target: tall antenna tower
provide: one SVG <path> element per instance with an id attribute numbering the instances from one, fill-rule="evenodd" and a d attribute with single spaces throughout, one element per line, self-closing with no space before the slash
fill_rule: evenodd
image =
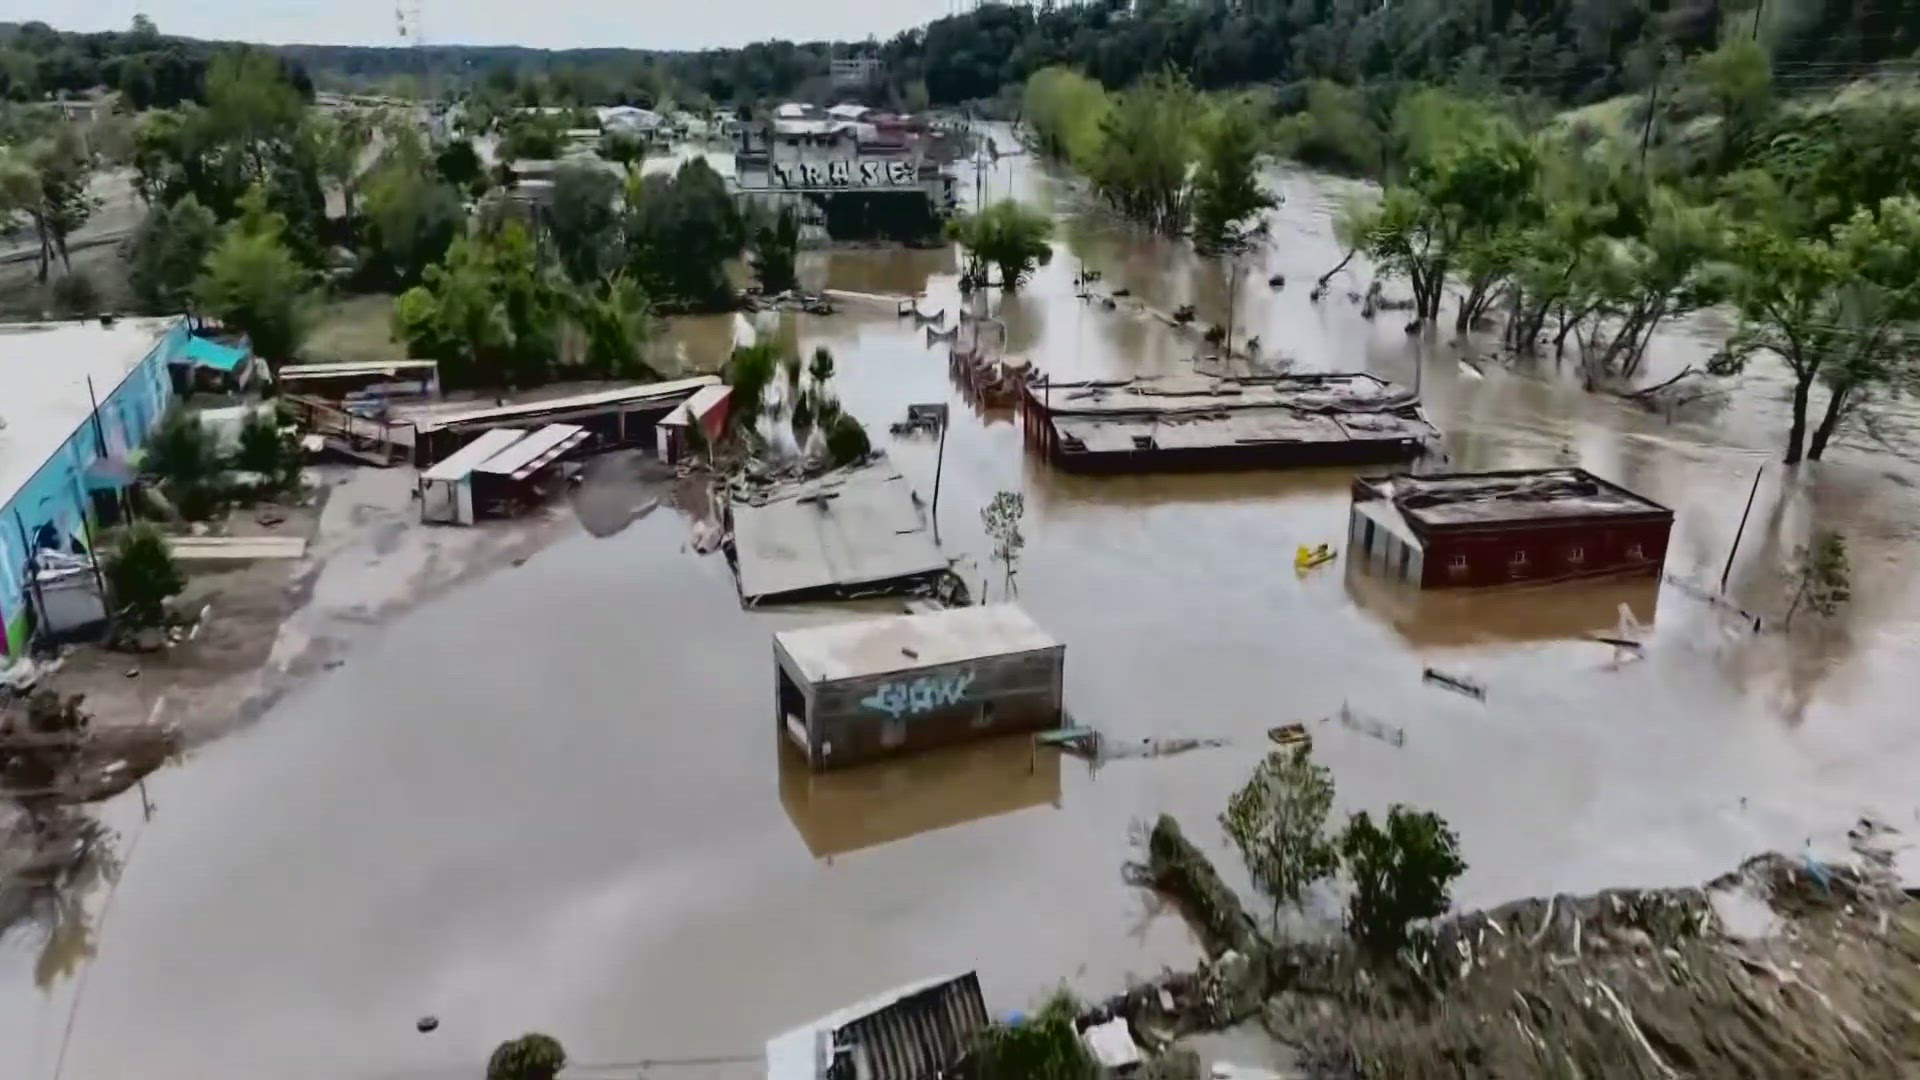
<path id="1" fill-rule="evenodd" d="M 424 0 L 396 0 L 395 7 L 396 31 L 402 44 L 418 47 L 425 43 L 423 30 L 422 17 Z"/>

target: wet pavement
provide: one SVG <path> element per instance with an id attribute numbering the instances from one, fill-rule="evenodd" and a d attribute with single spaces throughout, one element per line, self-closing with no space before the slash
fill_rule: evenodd
<path id="1" fill-rule="evenodd" d="M 1755 636 L 1680 585 L 1616 583 L 1467 596 L 1407 596 L 1334 565 L 1297 576 L 1294 546 L 1344 539 L 1350 470 L 1096 479 L 1059 476 L 1024 454 L 1012 413 L 980 415 L 959 398 L 941 347 L 887 310 L 781 317 L 780 333 L 835 350 L 840 397 L 925 495 L 932 491 L 937 443 L 883 435 L 910 402 L 952 401 L 937 520 L 969 583 L 1001 598 L 1000 571 L 987 565 L 978 510 L 1001 488 L 1027 493 L 1019 600 L 1067 646 L 1067 698 L 1074 717 L 1117 738 L 1224 737 L 1232 746 L 1103 766 L 993 745 L 820 781 L 783 765 L 773 725 L 771 632 L 844 611 L 741 611 L 724 561 L 692 553 L 684 516 L 656 511 L 597 538 L 584 532 L 380 627 L 255 724 L 150 781 L 156 816 L 143 824 L 137 801 L 108 805 L 126 866 L 43 959 L 44 929 L 24 928 L 0 944 L 0 1037 L 11 1077 L 471 1076 L 500 1038 L 545 1029 L 583 1063 L 756 1054 L 768 1034 L 909 979 L 976 966 L 994 1009 L 1023 1008 L 1062 980 L 1091 995 L 1194 958 L 1196 945 L 1174 915 L 1122 881 L 1132 823 L 1169 811 L 1219 857 L 1214 815 L 1264 750 L 1267 727 L 1302 720 L 1336 776 L 1339 812 L 1403 801 L 1439 810 L 1458 830 L 1469 869 L 1455 895 L 1467 907 L 1552 891 L 1694 883 L 1766 848 L 1794 851 L 1869 812 L 1896 825 L 1915 820 L 1911 711 L 1920 629 L 1913 556 L 1920 474 L 1903 458 L 1848 446 L 1790 476 L 1773 463 L 1783 414 L 1778 378 L 1751 379 L 1708 415 L 1669 422 L 1541 371 L 1468 373 L 1445 340 L 1410 338 L 1391 315 L 1366 323 L 1339 283 L 1318 307 L 1305 298 L 1312 279 L 1339 259 L 1327 220 L 1351 184 L 1288 173 L 1273 247 L 1239 279 L 1237 320 L 1307 370 L 1359 369 L 1420 384 L 1456 469 L 1578 463 L 1676 509 L 1669 574 L 1714 588 L 1755 469 L 1766 469 L 1729 591 L 1744 607 L 1778 613 L 1789 599 L 1782 568 L 1815 523 L 1847 532 L 1855 566 L 1854 605 L 1823 631 Z M 1015 354 L 1062 377 L 1181 369 L 1197 343 L 1145 317 L 1076 302 L 1071 279 L 1082 262 L 1156 307 L 1195 303 L 1203 321 L 1225 318 L 1227 274 L 1170 242 L 1141 239 L 1077 208 L 1071 185 L 1009 159 L 987 179 L 1066 213 L 1060 256 L 1019 296 L 993 299 Z M 807 256 L 810 282 L 863 291 L 927 291 L 923 309 L 955 307 L 951 252 L 846 251 Z M 1712 323 L 1663 337 L 1648 377 L 1659 378 L 1712 348 Z M 1624 664 L 1584 634 L 1614 630 L 1624 603 L 1643 627 L 1645 658 Z M 1401 747 L 1327 718 L 1344 705 L 1405 731 Z M 1421 682 L 1428 663 L 1485 685 L 1484 703 Z M 755 1076 L 754 1065 L 734 1062 L 670 1075 Z"/>

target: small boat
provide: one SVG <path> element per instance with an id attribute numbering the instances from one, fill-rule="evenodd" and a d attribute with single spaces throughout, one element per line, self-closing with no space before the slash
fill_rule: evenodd
<path id="1" fill-rule="evenodd" d="M 1297 546 L 1295 565 L 1297 570 L 1303 571 L 1317 567 L 1333 560 L 1338 555 L 1328 544 L 1322 544 L 1311 548 L 1305 545 Z"/>

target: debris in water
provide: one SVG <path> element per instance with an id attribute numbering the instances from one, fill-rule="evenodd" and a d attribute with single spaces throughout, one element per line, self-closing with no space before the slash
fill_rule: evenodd
<path id="1" fill-rule="evenodd" d="M 1311 749 L 1312 737 L 1303 724 L 1295 722 L 1269 729 L 1268 734 L 1271 741 L 1282 746 L 1297 747 Z"/>
<path id="2" fill-rule="evenodd" d="M 1478 700 L 1484 701 L 1486 695 L 1485 688 L 1478 683 L 1464 677 L 1451 675 L 1432 668 L 1425 668 L 1423 675 L 1423 681 L 1431 682 Z"/>
<path id="3" fill-rule="evenodd" d="M 422 1033 L 428 1033 L 437 1029 L 439 1022 L 438 1018 L 432 1015 L 426 1015 L 419 1018 L 416 1023 L 416 1030 Z"/>
<path id="4" fill-rule="evenodd" d="M 1343 726 L 1398 748 L 1403 747 L 1405 742 L 1405 735 L 1403 729 L 1376 719 L 1356 713 L 1344 702 L 1336 718 Z"/>

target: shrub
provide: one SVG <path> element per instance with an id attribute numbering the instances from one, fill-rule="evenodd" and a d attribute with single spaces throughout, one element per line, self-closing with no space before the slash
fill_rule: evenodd
<path id="1" fill-rule="evenodd" d="M 220 470 L 219 455 L 215 439 L 202 425 L 197 411 L 176 407 L 168 413 L 146 446 L 146 458 L 149 471 L 160 476 L 172 485 L 181 486 L 210 481 Z"/>
<path id="2" fill-rule="evenodd" d="M 98 287 L 88 275 L 79 271 L 71 271 L 54 282 L 51 288 L 51 298 L 56 309 L 60 314 L 71 317 L 86 317 L 98 313 L 101 308 L 101 299 Z"/>
<path id="3" fill-rule="evenodd" d="M 1390 954 L 1406 942 L 1408 923 L 1444 914 L 1451 902 L 1450 885 L 1467 867 L 1458 854 L 1457 838 L 1438 815 L 1395 804 L 1388 812 L 1385 831 L 1374 825 L 1366 811 L 1353 814 L 1339 842 L 1355 887 L 1347 910 L 1349 935 L 1378 955 Z"/>
<path id="4" fill-rule="evenodd" d="M 850 415 L 840 412 L 826 429 L 826 444 L 831 463 L 836 466 L 848 465 L 865 458 L 871 450 L 870 440 L 862 425 Z"/>
<path id="5" fill-rule="evenodd" d="M 165 538 L 149 524 L 134 524 L 108 557 L 105 566 L 105 576 L 121 618 L 133 626 L 152 626 L 164 623 L 166 616 L 166 601 L 183 590 L 186 582 L 167 546 Z"/>

